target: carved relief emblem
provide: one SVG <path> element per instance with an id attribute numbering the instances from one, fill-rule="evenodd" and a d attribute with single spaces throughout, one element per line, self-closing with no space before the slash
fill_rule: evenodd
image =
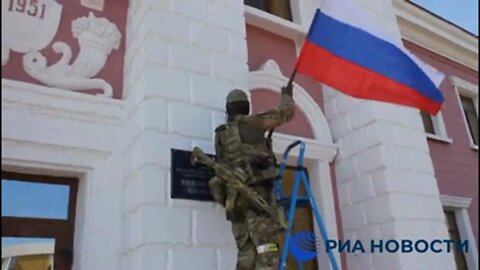
<path id="1" fill-rule="evenodd" d="M 42 50 L 51 43 L 58 30 L 62 12 L 62 5 L 53 0 L 2 0 L 2 24 L 1 28 L 2 34 L 2 63 L 4 54 L 8 56 L 8 51 L 11 50 L 21 53 L 25 53 L 29 51 Z"/>
<path id="2" fill-rule="evenodd" d="M 72 32 L 74 37 L 78 40 L 80 47 L 80 52 L 71 65 L 72 52 L 70 46 L 63 42 L 56 42 L 51 46 L 55 52 L 62 55 L 59 61 L 47 67 L 47 59 L 38 51 L 27 52 L 23 57 L 23 67 L 26 73 L 46 85 L 67 90 L 76 90 L 99 89 L 103 89 L 103 96 L 111 97 L 113 92 L 110 84 L 104 80 L 99 78 L 93 78 L 104 66 L 111 51 L 120 47 L 121 35 L 116 25 L 104 18 L 96 18 L 92 12 L 88 16 L 75 19 L 72 23 Z"/>

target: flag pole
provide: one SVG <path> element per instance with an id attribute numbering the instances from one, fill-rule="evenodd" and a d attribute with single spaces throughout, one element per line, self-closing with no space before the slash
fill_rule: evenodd
<path id="1" fill-rule="evenodd" d="M 291 87 L 293 83 L 294 79 L 296 75 L 297 70 L 296 67 L 295 67 L 290 77 L 288 82 L 287 87 Z"/>
<path id="2" fill-rule="evenodd" d="M 296 75 L 297 70 L 296 67 L 295 67 L 290 77 L 286 87 L 288 88 L 293 86 L 293 82 Z M 274 130 L 274 128 L 271 128 L 269 131 L 267 138 L 267 139 L 269 142 L 271 144 L 271 138 L 273 134 Z M 270 145 L 270 147 L 274 147 L 271 145 Z"/>

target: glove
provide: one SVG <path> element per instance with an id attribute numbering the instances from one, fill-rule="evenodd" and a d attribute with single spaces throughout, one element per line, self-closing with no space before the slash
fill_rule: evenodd
<path id="1" fill-rule="evenodd" d="M 287 84 L 286 86 L 282 87 L 281 92 L 283 94 L 287 94 L 291 96 L 293 92 L 293 84 Z"/>

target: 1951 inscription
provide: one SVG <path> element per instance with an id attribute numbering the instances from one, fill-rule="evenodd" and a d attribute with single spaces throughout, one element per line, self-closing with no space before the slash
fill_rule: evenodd
<path id="1" fill-rule="evenodd" d="M 171 198 L 196 200 L 205 201 L 213 201 L 208 185 L 208 182 L 216 173 L 210 168 L 203 165 L 191 164 L 190 157 L 192 152 L 178 149 L 171 149 Z M 209 155 L 213 157 L 215 156 Z"/>

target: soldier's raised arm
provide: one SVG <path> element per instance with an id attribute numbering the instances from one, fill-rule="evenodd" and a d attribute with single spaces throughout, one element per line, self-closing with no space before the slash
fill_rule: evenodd
<path id="1" fill-rule="evenodd" d="M 295 106 L 293 98 L 293 85 L 288 85 L 290 86 L 282 87 L 280 103 L 277 108 L 269 110 L 265 112 L 249 116 L 244 119 L 247 123 L 257 126 L 266 130 L 274 128 L 291 120 L 294 116 Z"/>

